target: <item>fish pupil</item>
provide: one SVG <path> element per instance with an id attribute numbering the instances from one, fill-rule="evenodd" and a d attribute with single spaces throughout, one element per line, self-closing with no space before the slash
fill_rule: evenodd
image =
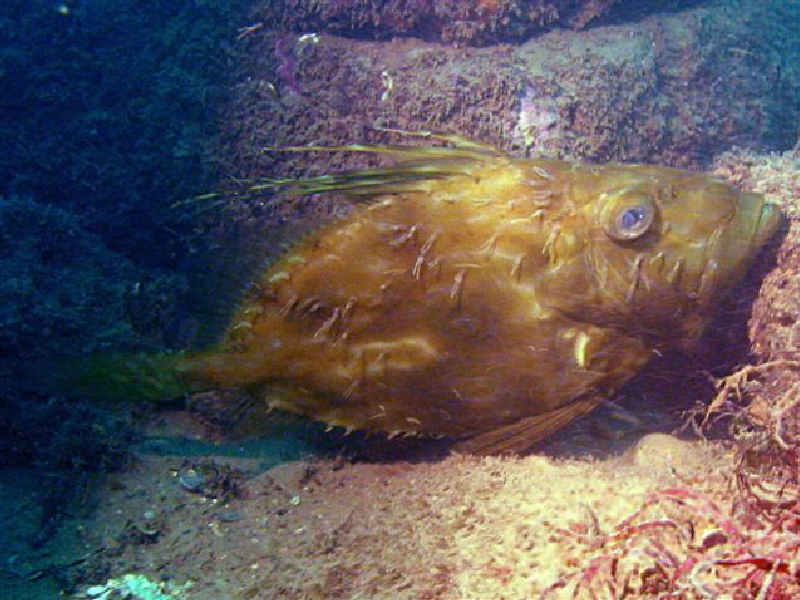
<path id="1" fill-rule="evenodd" d="M 633 229 L 647 216 L 644 207 L 638 206 L 627 209 L 621 216 L 620 225 L 622 229 Z"/>

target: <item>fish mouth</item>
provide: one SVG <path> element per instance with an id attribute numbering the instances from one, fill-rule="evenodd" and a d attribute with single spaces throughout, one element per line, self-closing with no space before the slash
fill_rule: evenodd
<path id="1" fill-rule="evenodd" d="M 740 197 L 734 217 L 723 226 L 724 230 L 716 230 L 707 242 L 708 252 L 695 282 L 695 288 L 688 294 L 704 305 L 711 305 L 741 279 L 776 232 L 782 223 L 782 212 L 777 204 L 766 202 L 760 194 L 746 192 Z"/>
<path id="2" fill-rule="evenodd" d="M 782 221 L 782 214 L 778 205 L 773 203 L 763 202 L 761 208 L 760 213 L 756 221 L 752 241 L 753 247 L 758 248 L 767 243 L 779 227 Z"/>

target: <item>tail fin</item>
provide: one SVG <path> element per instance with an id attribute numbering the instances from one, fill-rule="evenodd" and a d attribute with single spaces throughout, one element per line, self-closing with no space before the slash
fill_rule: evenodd
<path id="1" fill-rule="evenodd" d="M 182 375 L 177 367 L 185 358 L 182 352 L 151 354 L 105 355 L 101 354 L 82 358 L 68 359 L 62 362 L 51 361 L 48 365 L 34 366 L 28 376 L 33 386 L 48 393 L 113 400 L 144 400 L 152 402 L 166 401 L 177 398 L 192 390 L 191 385 Z"/>

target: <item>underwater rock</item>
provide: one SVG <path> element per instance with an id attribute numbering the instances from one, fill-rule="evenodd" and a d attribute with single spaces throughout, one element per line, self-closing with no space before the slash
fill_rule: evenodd
<path id="1" fill-rule="evenodd" d="M 260 31 L 239 41 L 245 59 L 240 64 L 234 93 L 223 120 L 224 126 L 217 154 L 233 176 L 297 175 L 369 165 L 363 157 L 316 157 L 312 166 L 305 157 L 263 155 L 263 146 L 314 143 L 384 142 L 387 138 L 374 131 L 375 125 L 463 134 L 517 154 L 571 157 L 601 162 L 619 160 L 695 168 L 707 166 L 711 157 L 735 145 L 759 149 L 785 148 L 793 145 L 795 132 L 784 124 L 800 119 L 800 72 L 790 67 L 795 61 L 800 8 L 785 7 L 782 19 L 767 18 L 762 2 L 746 0 L 734 7 L 713 3 L 682 12 L 647 16 L 639 21 L 594 27 L 581 31 L 555 30 L 516 46 L 500 44 L 484 48 L 457 48 L 406 37 L 382 42 L 340 38 L 322 32 L 316 36 Z"/>
<path id="2" fill-rule="evenodd" d="M 604 17 L 620 19 L 639 19 L 649 14 L 686 8 L 698 4 L 698 0 L 648 1 L 632 0 L 329 0 L 289 0 L 282 2 L 262 2 L 251 15 L 267 23 L 277 23 L 283 28 L 300 33 L 314 31 L 330 34 L 382 40 L 405 36 L 415 37 L 434 42 L 444 42 L 473 46 L 483 46 L 494 43 L 518 42 L 531 36 L 558 28 L 578 30 L 591 26 Z"/>
<path id="3" fill-rule="evenodd" d="M 672 472 L 699 471 L 713 459 L 710 449 L 701 442 L 682 440 L 674 436 L 661 433 L 653 433 L 644 436 L 628 451 L 627 456 L 636 467 L 654 472 Z"/>
<path id="4" fill-rule="evenodd" d="M 361 0 L 289 0 L 284 2 L 266 2 L 253 14 L 267 22 L 278 22 L 281 26 L 294 31 L 322 31 L 335 34 L 386 39 L 397 36 L 412 36 L 434 41 L 452 42 L 473 45 L 512 41 L 556 27 L 568 27 L 580 29 L 611 10 L 621 0 L 470 0 L 373 0 L 365 2 Z"/>
<path id="5" fill-rule="evenodd" d="M 800 200 L 800 144 L 792 150 L 779 154 L 760 155 L 741 150 L 725 153 L 715 160 L 715 172 L 733 182 L 761 192 L 771 201 L 781 206 L 788 219 L 778 247 L 773 249 L 770 268 L 759 289 L 749 321 L 749 333 L 755 365 L 747 365 L 721 383 L 721 394 L 736 400 L 738 407 L 744 398 L 748 401 L 747 416 L 766 436 L 765 449 L 785 451 L 800 444 L 800 406 L 798 392 L 800 388 Z"/>
<path id="6" fill-rule="evenodd" d="M 180 319 L 175 312 L 179 296 L 186 290 L 186 279 L 180 275 L 146 270 L 109 248 L 100 236 L 86 229 L 84 220 L 78 214 L 26 197 L 0 197 L 0 271 L 4 275 L 0 283 L 0 346 L 4 351 L 0 357 L 0 373 L 7 374 L 13 386 L 19 383 L 21 365 L 44 356 L 64 356 L 84 352 L 94 352 L 113 347 L 156 347 L 164 344 L 172 323 Z"/>

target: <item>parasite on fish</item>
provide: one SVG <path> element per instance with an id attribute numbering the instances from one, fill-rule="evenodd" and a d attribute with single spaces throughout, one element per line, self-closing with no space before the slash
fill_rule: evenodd
<path id="1" fill-rule="evenodd" d="M 463 450 L 479 453 L 522 451 L 598 405 L 643 367 L 654 354 L 669 348 L 688 348 L 698 338 L 722 298 L 741 277 L 780 222 L 779 210 L 759 195 L 738 190 L 710 176 L 666 167 L 612 164 L 588 166 L 567 161 L 513 158 L 491 147 L 458 138 L 441 136 L 446 145 L 408 146 L 401 145 L 283 148 L 287 151 L 343 151 L 376 153 L 394 160 L 395 165 L 300 179 L 276 179 L 249 183 L 244 194 L 279 188 L 298 194 L 340 192 L 355 200 L 356 210 L 304 239 L 263 273 L 256 293 L 242 302 L 220 342 L 204 351 L 139 358 L 123 364 L 114 357 L 96 357 L 75 381 L 111 393 L 110 381 L 142 397 L 156 398 L 219 387 L 244 387 L 265 405 L 352 430 L 456 438 Z"/>

